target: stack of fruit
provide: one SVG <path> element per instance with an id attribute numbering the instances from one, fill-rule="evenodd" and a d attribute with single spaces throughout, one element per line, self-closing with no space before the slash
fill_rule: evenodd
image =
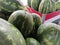
<path id="1" fill-rule="evenodd" d="M 1 0 L 0 2 L 4 2 L 0 4 L 0 8 L 1 12 L 0 10 L 0 15 L 2 15 L 0 18 L 0 45 L 58 45 L 60 40 L 60 26 L 54 23 L 45 23 L 41 22 L 43 21 L 41 17 L 37 14 L 36 13 L 32 13 L 28 12 L 26 8 L 22 8 L 22 9 L 19 7 L 26 7 L 21 5 L 20 5 L 18 1 L 15 0 L 11 1 L 13 0 L 8 1 L 10 0 L 4 0 L 6 1 Z M 55 10 L 52 5 L 52 1 L 53 0 L 49 1 L 51 0 L 43 0 L 45 1 L 37 0 L 39 1 L 35 0 L 29 0 L 29 5 L 31 1 L 31 3 L 30 7 L 31 7 L 37 11 L 38 11 L 38 6 L 39 8 L 39 10 L 40 12 L 46 14 L 44 13 L 49 13 L 55 11 Z M 7 12 L 4 16 L 4 13 L 3 12 Z M 5 18 L 8 17 L 7 20 L 7 22 Z M 44 7 L 46 6 L 50 6 L 48 7 Z M 53 3 L 53 6 L 54 4 L 56 3 Z M 53 1 L 54 2 L 56 1 Z M 45 3 L 45 6 L 44 5 Z M 49 8 L 51 9 L 48 9 Z"/>
<path id="2" fill-rule="evenodd" d="M 28 0 L 28 6 L 32 8 L 38 12 L 42 13 L 42 19 L 44 24 L 46 18 L 46 14 L 48 14 L 58 10 L 60 10 L 60 6 L 58 5 L 60 5 L 60 1 L 58 0 Z M 28 9 L 31 13 L 32 11 Z M 33 12 L 34 12 L 34 11 L 33 10 Z"/>
<path id="3" fill-rule="evenodd" d="M 0 16 L 1 17 L 7 20 L 8 20 L 8 18 L 12 12 L 13 12 L 17 10 L 25 10 L 25 6 L 22 5 L 22 3 L 20 3 L 16 0 L 0 0 L 0 15 L 4 14 L 3 15 L 5 16 L 2 16 L 4 17 Z"/>
<path id="4" fill-rule="evenodd" d="M 32 13 L 32 14 L 27 11 L 23 10 L 16 10 L 18 11 L 14 11 L 10 16 L 8 20 L 9 21 L 3 20 L 5 19 L 0 18 L 0 38 L 1 36 L 0 40 L 0 44 L 3 45 L 58 45 L 60 40 L 60 26 L 56 24 L 52 23 L 47 23 L 43 24 L 41 18 L 38 14 Z M 13 25 L 14 25 L 14 26 L 13 27 Z"/>
<path id="5" fill-rule="evenodd" d="M 29 6 L 39 12 L 40 12 L 44 14 L 51 13 L 52 12 L 60 9 L 59 7 L 60 7 L 59 5 L 60 3 L 58 0 L 28 0 L 28 6 Z"/>

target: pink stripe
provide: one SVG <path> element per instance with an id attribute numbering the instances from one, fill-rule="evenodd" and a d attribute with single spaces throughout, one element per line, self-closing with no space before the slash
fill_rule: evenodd
<path id="1" fill-rule="evenodd" d="M 60 10 L 54 12 L 47 14 L 47 15 L 45 20 L 47 20 L 56 16 L 60 14 Z"/>
<path id="2" fill-rule="evenodd" d="M 52 18 L 60 14 L 60 10 L 56 11 L 55 11 L 46 15 L 46 19 L 45 20 L 51 19 Z M 39 12 L 33 9 L 28 6 L 27 9 L 30 13 L 36 13 L 40 16 L 42 17 L 42 13 Z"/>
<path id="3" fill-rule="evenodd" d="M 34 8 L 27 7 L 27 10 L 31 13 L 35 13 L 42 17 L 42 14 L 39 12 L 33 9 Z"/>

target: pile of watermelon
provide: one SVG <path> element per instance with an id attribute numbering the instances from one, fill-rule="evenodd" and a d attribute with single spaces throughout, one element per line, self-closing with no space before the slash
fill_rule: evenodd
<path id="1" fill-rule="evenodd" d="M 0 19 L 0 45 L 59 45 L 60 41 L 60 25 L 58 25 L 54 23 L 43 23 L 43 21 L 40 15 L 36 13 L 31 13 L 27 10 L 27 6 L 24 6 L 20 4 L 17 0 L 2 0 L 0 1 L 1 5 L 0 3 L 0 16 L 1 14 Z M 29 6 L 37 11 L 38 11 L 38 6 L 39 8 L 39 12 L 44 13 L 42 14 L 49 13 L 55 11 L 56 11 L 51 4 L 53 3 L 53 6 L 55 4 L 56 0 L 50 0 L 52 1 L 48 0 L 43 0 L 45 1 L 39 0 L 28 0 L 29 2 Z M 46 6 L 51 6 L 48 8 L 53 8 L 51 9 L 47 9 L 48 7 L 45 8 L 44 3 Z M 4 3 L 1 3 L 2 1 Z M 55 7 L 57 4 L 56 2 L 56 4 Z M 10 8 L 9 6 L 10 4 Z M 47 4 L 48 2 L 48 5 Z"/>
<path id="2" fill-rule="evenodd" d="M 60 5 L 59 7 L 60 1 L 58 0 L 28 0 L 28 6 L 29 6 L 39 12 L 45 14 L 50 13 L 54 11 L 59 10 L 60 8 L 59 9 Z"/>

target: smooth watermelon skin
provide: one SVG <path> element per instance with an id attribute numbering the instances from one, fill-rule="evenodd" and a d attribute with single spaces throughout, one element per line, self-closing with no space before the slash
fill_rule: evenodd
<path id="1" fill-rule="evenodd" d="M 36 37 L 37 33 L 37 31 L 39 27 L 42 23 L 42 19 L 41 18 L 38 14 L 34 13 L 31 14 L 33 18 L 33 30 L 31 32 L 30 37 Z"/>
<path id="2" fill-rule="evenodd" d="M 29 35 L 33 28 L 33 19 L 29 12 L 22 10 L 18 10 L 14 12 L 13 12 L 9 18 L 8 21 L 17 27 L 21 32 L 24 36 L 25 37 L 27 37 Z"/>
<path id="3" fill-rule="evenodd" d="M 46 24 L 42 24 L 38 29 L 37 33 L 39 42 L 42 44 L 40 45 L 58 45 L 59 44 L 60 36 L 60 26 L 56 24 L 52 23 L 44 23 Z"/>
<path id="4" fill-rule="evenodd" d="M 26 44 L 29 45 L 40 45 L 40 44 L 36 39 L 32 38 L 27 38 L 26 40 Z"/>
<path id="5" fill-rule="evenodd" d="M 39 3 L 40 5 L 41 0 L 31 0 L 31 8 L 36 9 L 34 10 L 38 11 Z"/>
<path id="6" fill-rule="evenodd" d="M 14 26 L 8 22 L 3 19 L 0 18 L 0 45 L 26 45 L 24 38 L 19 30 Z"/>

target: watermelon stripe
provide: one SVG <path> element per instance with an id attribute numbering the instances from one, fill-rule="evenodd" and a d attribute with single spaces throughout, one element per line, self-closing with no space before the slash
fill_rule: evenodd
<path id="1" fill-rule="evenodd" d="M 0 18 L 0 45 L 26 45 L 24 38 L 18 29 L 11 24 L 6 21 L 5 20 Z"/>

